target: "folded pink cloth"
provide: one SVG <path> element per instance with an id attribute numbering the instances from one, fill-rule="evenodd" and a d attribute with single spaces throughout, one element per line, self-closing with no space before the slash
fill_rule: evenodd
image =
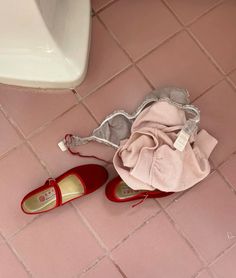
<path id="1" fill-rule="evenodd" d="M 185 112 L 181 109 L 165 101 L 160 101 L 147 108 L 137 117 L 132 126 L 130 138 L 121 142 L 121 145 L 117 151 L 113 159 L 114 166 L 121 178 L 126 182 L 128 186 L 135 190 L 153 190 L 157 189 L 167 192 L 175 192 L 182 191 L 191 187 L 207 176 L 210 172 L 210 167 L 208 159 L 218 141 L 204 130 L 201 130 L 198 134 L 192 135 L 183 152 L 175 149 L 173 145 L 178 135 L 178 133 L 186 122 Z"/>

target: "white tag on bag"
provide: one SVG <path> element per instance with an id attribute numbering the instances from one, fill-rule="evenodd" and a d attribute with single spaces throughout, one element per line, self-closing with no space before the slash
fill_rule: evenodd
<path id="1" fill-rule="evenodd" d="M 58 145 L 62 152 L 63 151 L 64 152 L 68 150 L 64 142 L 62 141 L 58 143 Z"/>
<path id="2" fill-rule="evenodd" d="M 193 133 L 196 130 L 197 126 L 196 122 L 192 120 L 188 120 L 183 127 L 174 143 L 174 147 L 178 150 L 182 152 L 185 148 L 188 142 L 190 137 Z"/>
<path id="3" fill-rule="evenodd" d="M 174 143 L 174 147 L 178 150 L 182 152 L 184 150 L 187 143 L 190 137 L 189 133 L 188 135 L 184 130 L 181 130 L 177 138 Z"/>

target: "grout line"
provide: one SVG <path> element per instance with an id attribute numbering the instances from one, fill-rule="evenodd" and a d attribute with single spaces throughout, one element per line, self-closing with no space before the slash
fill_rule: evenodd
<path id="1" fill-rule="evenodd" d="M 112 247 L 108 253 L 108 255 L 110 259 L 113 263 L 114 265 L 118 270 L 122 276 L 124 278 L 128 278 L 119 266 L 115 261 L 112 256 L 112 252 L 118 248 L 130 238 L 138 231 L 147 224 L 154 218 L 159 214 L 161 213 L 161 210 L 159 210 L 153 214 L 143 221 L 145 222 L 143 222 L 135 228 L 125 237 L 121 240 L 113 247 Z"/>
<path id="2" fill-rule="evenodd" d="M 80 98 L 80 100 L 83 100 L 89 96 L 97 91 L 104 86 L 109 83 L 123 72 L 128 69 L 132 67 L 132 63 L 131 62 L 125 66 L 120 70 L 111 76 L 109 77 L 104 81 L 103 81 L 100 83 L 94 88 L 89 91 L 83 96 L 82 97 L 79 92 L 79 88 L 78 86 L 78 91 L 76 91 Z"/>
<path id="3" fill-rule="evenodd" d="M 71 205 L 76 213 L 80 218 L 91 233 L 93 235 L 97 242 L 100 246 L 105 252 L 106 255 L 108 253 L 108 249 L 107 247 L 100 237 L 95 231 L 92 227 L 89 222 L 79 209 L 75 207 L 75 206 L 72 202 Z"/>
<path id="4" fill-rule="evenodd" d="M 82 99 L 82 98 L 76 90 L 77 89 L 73 89 L 73 93 L 76 98 L 77 102 L 80 103 Z"/>
<path id="5" fill-rule="evenodd" d="M 136 68 L 146 81 L 152 89 L 155 89 L 155 87 L 142 71 L 137 65 L 137 63 L 153 52 L 162 45 L 170 40 L 180 33 L 180 32 L 185 31 L 189 34 L 201 50 L 214 65 L 219 72 L 224 75 L 225 75 L 225 73 L 214 59 L 205 49 L 189 30 L 185 27 L 181 21 L 165 0 L 161 0 L 166 7 L 172 14 L 180 24 L 182 27 L 182 29 L 173 34 L 166 39 L 165 39 L 159 44 L 152 49 L 151 49 L 146 53 L 136 60 L 134 61 L 128 52 L 124 49 L 119 41 L 113 33 L 106 25 L 102 20 L 99 15 L 99 14 L 96 15 L 98 19 L 103 26 L 111 36 L 120 48 L 129 58 L 132 62 L 132 65 Z M 222 4 L 224 2 L 221 0 L 206 11 L 199 17 L 196 20 L 200 18 L 202 16 L 208 13 L 218 6 Z M 203 95 L 202 93 L 201 96 Z"/>
<path id="6" fill-rule="evenodd" d="M 177 36 L 182 32 L 185 30 L 182 27 L 181 29 L 170 35 L 165 39 L 163 40 L 157 45 L 151 49 L 150 49 L 143 55 L 137 59 L 135 60 L 135 64 L 139 63 L 142 60 L 154 52 L 160 47 L 167 43 L 171 40 Z"/>
<path id="7" fill-rule="evenodd" d="M 75 108 L 80 104 L 76 103 L 51 120 L 45 123 L 41 126 L 38 128 L 37 128 L 28 135 L 24 135 L 23 131 L 21 129 L 14 120 L 14 119 L 10 117 L 5 109 L 1 106 L 0 105 L 0 110 L 4 115 L 5 117 L 17 133 L 22 141 L 21 143 L 16 146 L 15 147 L 15 148 L 20 146 L 26 143 L 29 145 L 29 140 L 36 135 L 37 135 L 43 131 L 47 128 L 53 123 L 57 120 L 62 117 L 67 113 L 74 109 Z M 32 148 L 30 144 L 31 150 Z M 0 155 L 0 159 L 2 158 Z"/>
<path id="8" fill-rule="evenodd" d="M 96 118 L 95 114 L 93 114 L 93 113 L 86 104 L 87 103 L 82 102 L 82 104 L 85 109 L 93 119 L 96 123 L 98 126 L 99 124 L 99 122 Z"/>
<path id="9" fill-rule="evenodd" d="M 236 242 L 235 241 L 229 246 L 218 254 L 211 262 L 207 262 L 201 255 L 194 246 L 191 242 L 183 232 L 178 225 L 164 209 L 162 208 L 163 213 L 166 215 L 172 225 L 178 233 L 185 241 L 191 249 L 192 250 L 203 265 L 203 267 L 194 275 L 196 275 L 203 270 L 203 269 L 208 267 L 215 263 L 219 258 L 229 250 L 235 246 L 236 246 Z"/>
<path id="10" fill-rule="evenodd" d="M 106 256 L 104 253 L 104 255 L 100 257 L 95 259 L 95 261 L 94 261 L 86 268 L 75 277 L 80 278 L 84 276 L 84 274 L 85 274 L 94 268 L 106 258 L 110 261 L 121 275 L 123 278 L 127 278 L 127 277 L 121 269 L 116 263 L 108 254 Z"/>
<path id="11" fill-rule="evenodd" d="M 230 157 L 233 157 L 236 153 L 236 151 L 233 152 L 227 156 L 224 160 L 217 165 L 214 165 L 215 169 L 219 168 L 225 163 L 229 160 L 232 158 Z"/>
<path id="12" fill-rule="evenodd" d="M 26 265 L 15 249 L 9 242 L 2 234 L 1 232 L 2 239 L 3 238 L 5 243 L 9 248 L 14 255 L 18 261 L 22 266 L 25 271 L 28 275 L 28 277 L 33 277 L 33 276 L 30 270 Z"/>
<path id="13" fill-rule="evenodd" d="M 231 70 L 227 73 L 227 77 L 229 77 L 229 75 L 233 74 L 231 73 L 236 73 L 236 68 L 235 68 Z"/>
<path id="14" fill-rule="evenodd" d="M 205 267 L 206 269 L 207 267 L 212 275 L 213 276 L 215 277 L 214 271 L 213 273 L 209 268 L 210 267 L 216 263 L 219 259 L 229 252 L 230 252 L 230 250 L 234 248 L 235 246 L 236 248 L 236 242 L 234 242 L 229 246 L 227 247 L 217 255 L 216 256 L 212 261 L 207 263 Z"/>
<path id="15" fill-rule="evenodd" d="M 185 26 L 187 27 L 191 25 L 197 21 L 202 17 L 209 13 L 217 7 L 221 5 L 223 2 L 223 0 L 219 0 L 217 3 L 213 4 L 199 15 L 195 16 L 195 17 L 185 24 L 181 19 L 182 18 L 179 18 L 178 14 L 174 9 L 168 2 L 168 0 L 161 0 L 164 5 L 174 14 L 176 19 L 178 20 L 180 24 Z"/>
<path id="16" fill-rule="evenodd" d="M 23 146 L 26 142 L 25 140 L 23 141 L 17 145 L 16 145 L 8 150 L 8 151 L 5 152 L 0 155 L 0 160 L 3 159 L 9 155 L 14 151 Z"/>
<path id="17" fill-rule="evenodd" d="M 135 62 L 134 66 L 136 69 L 141 75 L 148 84 L 150 86 L 151 90 L 155 90 L 156 88 L 155 87 L 152 83 L 146 76 L 144 72 L 140 69 L 136 63 Z"/>
<path id="18" fill-rule="evenodd" d="M 211 278 L 218 278 L 214 276 L 216 275 L 212 272 L 214 271 L 212 271 L 208 268 L 206 268 L 207 271 Z"/>
<path id="19" fill-rule="evenodd" d="M 177 14 L 174 10 L 175 9 L 172 9 L 171 5 L 165 0 L 161 0 L 162 3 L 169 11 L 174 17 L 180 25 L 184 28 L 185 28 L 185 25 L 184 24 L 181 20 Z"/>
<path id="20" fill-rule="evenodd" d="M 236 73 L 236 68 L 235 68 L 231 70 L 227 73 L 228 76 L 232 74 L 232 73 Z"/>
<path id="21" fill-rule="evenodd" d="M 227 76 L 226 79 L 230 85 L 234 90 L 235 91 L 236 90 L 236 86 L 229 76 Z"/>
<path id="22" fill-rule="evenodd" d="M 175 202 L 180 201 L 178 200 L 182 198 L 182 196 L 183 196 L 189 191 L 187 190 L 186 190 L 182 192 L 178 195 L 167 205 L 165 207 L 160 204 L 162 203 L 159 203 L 158 198 L 154 199 L 158 204 L 158 205 L 164 209 L 166 209 L 172 204 Z"/>
<path id="23" fill-rule="evenodd" d="M 211 12 L 216 8 L 224 3 L 224 0 L 220 0 L 216 3 L 211 5 L 213 6 L 210 7 L 199 15 L 200 16 L 197 16 L 186 24 L 186 28 L 187 27 L 193 24 L 206 15 Z M 167 0 L 162 0 L 165 1 Z"/>
<path id="24" fill-rule="evenodd" d="M 198 96 L 191 101 L 191 103 L 193 103 L 199 99 L 204 95 L 206 94 L 211 90 L 222 82 L 225 81 L 225 77 L 221 77 L 223 78 L 217 81 L 217 82 L 212 85 L 211 85 L 206 89 Z"/>
<path id="25" fill-rule="evenodd" d="M 231 251 L 231 249 L 235 248 L 236 246 L 236 242 L 234 242 L 224 250 L 213 259 L 207 266 L 210 267 L 216 263 L 217 261 L 221 259 L 221 257 L 222 257 L 226 254 Z"/>
<path id="26" fill-rule="evenodd" d="M 69 108 L 61 113 L 51 120 L 45 123 L 41 126 L 32 131 L 30 134 L 25 137 L 28 141 L 29 140 L 36 135 L 37 135 L 43 131 L 47 128 L 53 123 L 75 108 L 80 104 L 76 103 Z"/>
<path id="27" fill-rule="evenodd" d="M 102 88 L 104 86 L 108 85 L 110 83 L 119 76 L 124 73 L 131 69 L 133 66 L 133 64 L 130 64 L 116 74 L 114 75 L 109 79 L 104 82 L 93 90 L 91 91 L 87 94 L 81 98 L 82 102 L 86 99 L 93 94 L 96 94 L 98 90 Z"/>
<path id="28" fill-rule="evenodd" d="M 188 246 L 193 252 L 200 262 L 201 262 L 202 266 L 206 266 L 207 264 L 205 260 L 204 259 L 191 242 L 184 233 L 179 226 L 164 209 L 162 207 L 162 211 L 169 221 L 171 225 L 172 225 L 175 230 L 185 242 Z"/>
<path id="29" fill-rule="evenodd" d="M 129 59 L 132 64 L 134 63 L 134 62 L 131 56 L 128 51 L 125 50 L 122 46 L 118 39 L 112 31 L 108 28 L 99 15 L 96 16 L 98 20 L 102 25 L 107 32 L 111 37 L 117 45 Z"/>
<path id="30" fill-rule="evenodd" d="M 33 146 L 29 140 L 34 136 L 44 130 L 49 126 L 55 121 L 67 113 L 72 110 L 80 104 L 77 103 L 73 105 L 65 111 L 50 121 L 40 127 L 32 132 L 29 136 L 25 137 L 24 133 L 11 117 L 8 115 L 7 111 L 4 110 L 2 106 L 0 106 L 0 109 L 3 113 L 6 118 L 10 123 L 19 135 L 22 140 L 21 144 L 20 144 L 11 150 L 12 151 L 16 150 L 17 148 L 23 146 L 24 144 L 27 148 L 33 155 L 42 167 L 45 170 L 49 177 L 51 176 L 52 177 L 53 176 L 46 164 L 43 160 L 41 160 Z M 0 160 L 1 159 L 9 154 L 9 152 L 7 152 L 4 156 L 0 156 Z M 14 233 L 17 234 L 18 232 Z"/>
<path id="31" fill-rule="evenodd" d="M 46 163 L 42 160 L 41 159 L 38 155 L 32 144 L 30 142 L 26 141 L 27 145 L 28 148 L 40 164 L 44 170 L 45 170 L 48 175 L 48 177 L 52 177 L 52 175 L 50 171 L 47 167 Z"/>
<path id="32" fill-rule="evenodd" d="M 145 219 L 142 223 L 135 228 L 126 236 L 118 242 L 109 250 L 109 249 L 105 244 L 98 234 L 95 231 L 92 227 L 89 222 L 79 209 L 75 207 L 75 206 L 72 202 L 71 204 L 73 208 L 76 212 L 77 214 L 82 220 L 85 225 L 89 230 L 92 234 L 98 243 L 101 247 L 101 248 L 105 250 L 105 255 L 101 258 L 96 258 L 100 260 L 99 261 L 105 257 L 108 257 L 113 263 L 120 273 L 124 278 L 128 278 L 127 277 L 121 269 L 115 262 L 111 255 L 112 252 L 116 249 L 128 239 L 135 233 L 144 226 L 153 218 L 161 212 L 161 210 L 159 210 L 154 213 L 150 216 Z M 93 266 L 97 264 L 97 260 L 95 260 L 95 262 L 81 273 L 78 275 L 81 275 L 89 270 L 93 268 Z M 158 208 L 160 206 L 156 202 L 157 206 Z"/>
<path id="33" fill-rule="evenodd" d="M 7 111 L 3 106 L 0 106 L 0 109 L 5 117 L 5 118 L 14 129 L 18 135 L 21 139 L 25 140 L 24 134 L 20 127 L 18 126 L 16 122 L 12 119 Z"/>
<path id="34" fill-rule="evenodd" d="M 219 72 L 225 76 L 224 72 L 217 63 L 198 41 L 194 36 L 182 23 L 178 18 L 177 16 L 166 3 L 162 0 L 165 5 L 170 11 L 182 26 L 182 29 L 171 35 L 166 39 L 165 39 L 152 49 L 151 49 L 146 53 L 134 61 L 128 52 L 124 49 L 119 41 L 109 28 L 106 25 L 102 20 L 98 14 L 96 14 L 96 17 L 116 43 L 118 46 L 123 52 L 129 58 L 131 62 L 131 65 L 129 65 L 125 68 L 113 76 L 111 78 L 100 84 L 95 88 L 88 93 L 85 97 L 82 97 L 82 101 L 83 100 L 89 96 L 94 93 L 103 86 L 107 84 L 120 74 L 131 67 L 135 67 L 139 72 L 151 88 L 151 89 L 155 89 L 155 87 L 151 82 L 146 76 L 144 72 L 139 68 L 137 64 L 143 59 L 161 46 L 166 43 L 173 38 L 183 31 L 187 32 L 207 58 L 211 61 Z M 199 97 L 203 95 L 209 89 L 213 87 L 225 78 L 222 78 L 213 85 L 203 92 Z M 210 9 L 208 11 L 212 9 L 221 4 L 222 3 L 219 3 Z"/>
<path id="35" fill-rule="evenodd" d="M 79 272 L 78 277 L 81 277 L 82 274 L 84 274 L 90 270 L 96 265 L 104 258 L 108 255 L 108 249 L 100 237 L 95 231 L 92 227 L 89 222 L 86 218 L 81 212 L 78 208 L 76 208 L 74 204 L 72 203 L 74 202 L 70 203 L 71 207 L 72 207 L 76 214 L 82 221 L 85 226 L 89 231 L 95 239 L 100 247 L 106 252 L 101 256 L 95 259 L 95 261 L 86 268 L 80 273 Z"/>
<path id="36" fill-rule="evenodd" d="M 235 189 L 227 179 L 221 172 L 218 167 L 216 170 L 216 171 L 219 175 L 225 182 L 228 187 L 232 192 L 236 197 L 236 190 Z"/>
<path id="37" fill-rule="evenodd" d="M 104 255 L 100 257 L 95 259 L 95 261 L 93 261 L 90 265 L 77 275 L 75 276 L 78 278 L 83 277 L 83 275 L 90 271 L 92 269 L 98 264 L 102 261 L 108 256 L 104 254 Z"/>
<path id="38" fill-rule="evenodd" d="M 101 12 L 113 5 L 115 2 L 118 2 L 118 0 L 110 0 L 110 1 L 102 6 L 103 7 L 98 8 L 98 9 L 96 12 L 93 8 L 94 12 L 94 15 L 96 15 Z"/>
<path id="39" fill-rule="evenodd" d="M 100 238 L 93 230 L 89 223 L 86 219 L 79 211 L 79 210 L 72 205 L 85 224 L 89 229 L 90 231 L 99 242 L 100 245 L 101 243 L 105 246 L 103 242 Z M 116 247 L 112 249 L 112 251 L 114 250 L 120 245 L 124 242 L 130 237 L 137 231 L 147 224 L 149 220 L 150 218 L 150 220 L 158 214 L 161 212 L 159 211 L 153 216 L 152 216 L 129 234 L 129 236 L 122 240 Z M 108 80 L 103 84 L 100 87 L 96 88 L 94 92 L 98 89 L 104 85 L 108 83 L 115 78 L 124 71 L 130 68 L 132 66 L 128 66 L 128 67 L 124 69 L 115 75 L 109 80 Z M 13 149 L 13 150 L 17 148 L 22 145 L 26 142 L 30 148 L 31 150 L 40 162 L 41 163 L 42 163 L 33 149 L 31 145 L 28 141 L 24 141 Z M 61 115 L 52 120 L 49 124 L 46 123 L 43 127 L 47 127 L 53 122 L 60 117 L 78 105 L 76 103 L 76 105 L 72 107 L 67 111 L 66 111 Z M 86 272 L 91 269 L 98 263 L 104 259 L 107 255 L 102 255 L 104 256 L 100 258 L 100 260 L 96 259 L 97 263 L 95 261 L 91 267 L 86 270 Z M 151 84 L 151 87 L 153 87 L 149 80 L 146 77 L 142 72 L 136 65 L 137 61 L 132 64 L 132 65 L 138 69 L 143 76 L 147 82 Z M 14 237 L 17 233 L 21 231 L 26 227 L 32 223 L 36 219 L 35 217 L 32 221 L 27 224 L 21 229 L 11 236 L 10 238 Z M 116 1 L 113 1 L 101 9 L 96 12 L 97 13 L 101 12 L 103 10 L 113 4 Z M 80 97 L 79 93 L 76 92 L 76 90 L 72 90 L 72 91 L 75 95 L 79 97 L 78 99 L 79 101 L 84 99 Z M 83 103 L 84 106 L 91 116 L 96 120 L 96 119 L 86 105 Z M 161 45 L 159 45 L 152 50 L 147 54 L 141 57 L 140 60 L 159 47 Z M 117 268 L 120 269 L 118 265 L 111 259 L 108 251 L 108 255 L 110 259 Z M 16 254 L 12 249 L 10 244 L 6 241 L 9 246 L 14 253 L 16 257 L 20 260 L 17 256 L 17 252 Z M 224 250 L 222 254 L 217 257 L 216 260 L 227 251 Z M 204 92 L 201 96 L 211 89 L 211 87 Z M 18 128 L 20 127 L 16 126 L 13 127 L 19 132 Z M 222 80 L 213 85 L 212 87 L 218 84 L 218 83 L 222 81 Z M 174 37 L 177 34 L 182 31 L 182 30 L 172 36 Z M 185 194 L 181 194 L 183 195 L 177 197 L 176 199 L 183 196 Z M 232 246 L 226 249 L 227 250 L 234 246 L 234 243 Z M 30 270 L 29 272 L 26 267 L 27 272 L 31 275 Z M 24 262 L 20 262 L 23 264 L 24 268 L 25 268 Z M 47 169 L 46 165 L 44 165 L 45 169 Z M 175 222 L 169 217 L 173 223 Z M 161 207 L 161 208 L 164 212 L 164 208 Z M 163 42 L 163 43 L 167 42 L 167 40 Z M 13 151 L 11 149 L 7 154 L 11 151 Z M 122 270 L 121 269 L 121 274 L 123 273 Z M 208 57 L 207 53 L 203 52 L 207 55 Z M 198 99 L 197 97 L 194 101 Z M 127 277 L 123 274 L 124 276 L 122 277 Z M 105 249 L 107 250 L 106 246 Z M 86 97 L 88 96 L 87 94 Z M 173 201 L 174 202 L 175 198 Z"/>
<path id="40" fill-rule="evenodd" d="M 180 19 L 179 19 L 178 15 L 174 12 L 166 1 L 167 0 L 161 0 L 162 2 L 166 7 L 172 14 L 175 18 L 181 25 L 183 29 L 184 30 L 185 30 L 198 46 L 200 49 L 205 55 L 212 63 L 219 72 L 225 76 L 225 72 L 223 70 L 217 62 L 212 56 L 198 40 L 188 27 L 189 26 L 184 26 L 184 25 Z M 218 6 L 216 5 L 211 9 L 207 11 L 204 15 L 205 15 L 209 12 L 216 7 Z M 198 20 L 200 18 L 199 16 Z M 221 4 L 220 2 L 219 5 Z"/>
<path id="41" fill-rule="evenodd" d="M 227 75 L 218 63 L 210 53 L 197 38 L 192 32 L 190 29 L 186 29 L 187 32 L 197 45 L 198 45 L 201 50 L 207 57 L 215 67 L 223 76 Z"/>
<path id="42" fill-rule="evenodd" d="M 192 278 L 199 278 L 199 275 L 201 275 L 203 271 L 207 271 L 207 272 L 210 276 L 210 277 L 214 278 L 212 272 L 207 268 L 209 267 L 203 267 L 202 269 L 197 272 L 197 273 L 192 276 Z"/>
<path id="43" fill-rule="evenodd" d="M 132 63 L 132 66 L 136 68 L 146 81 L 151 88 L 154 89 L 156 88 L 146 76 L 144 72 L 138 67 L 137 63 L 138 63 L 147 56 L 153 52 L 157 49 L 162 45 L 166 43 L 173 38 L 183 31 L 186 31 L 189 35 L 194 41 L 207 58 L 211 61 L 217 70 L 218 71 L 224 76 L 226 75 L 224 72 L 215 60 L 191 32 L 190 30 L 186 28 L 175 13 L 164 0 L 162 0 L 163 3 L 166 7 L 173 15 L 180 24 L 182 27 L 182 29 L 171 35 L 171 36 L 164 40 L 159 44 L 136 60 L 134 62 L 133 60 L 129 53 L 124 49 L 119 41 L 109 28 L 106 25 L 102 20 L 99 15 L 100 14 L 96 14 L 96 16 L 100 22 L 113 39 L 124 53 L 124 54 L 128 56 Z M 100 88 L 110 82 L 115 77 L 124 71 L 126 69 L 122 69 L 124 70 L 120 72 L 112 78 L 106 82 L 105 82 L 98 87 L 93 90 L 87 95 L 86 94 L 85 98 L 95 92 Z M 210 8 L 199 17 L 196 20 L 208 13 L 218 6 L 222 4 L 224 2 L 219 2 Z M 212 85 L 195 99 L 194 100 L 194 101 L 203 95 L 210 89 L 215 86 L 225 78 L 222 78 L 213 85 Z"/>
<path id="44" fill-rule="evenodd" d="M 160 42 L 158 45 L 156 45 L 148 50 L 142 55 L 138 58 L 134 60 L 129 53 L 122 45 L 119 41 L 117 37 L 113 33 L 106 25 L 102 20 L 98 14 L 97 17 L 100 22 L 109 34 L 117 44 L 122 51 L 126 54 L 131 61 L 133 65 L 136 65 L 139 61 L 143 59 L 147 56 L 153 52 L 158 48 L 176 36 L 183 31 L 183 28 L 182 28 L 161 41 Z"/>
<path id="45" fill-rule="evenodd" d="M 27 227 L 33 223 L 39 218 L 41 217 L 41 215 L 37 215 L 33 218 L 27 223 L 14 232 L 15 233 L 10 234 L 10 236 L 5 239 L 8 240 L 9 240 L 9 241 L 15 237 L 21 232 L 27 228 Z"/>
<path id="46" fill-rule="evenodd" d="M 121 275 L 123 278 L 127 278 L 127 277 L 120 267 L 113 259 L 110 255 L 109 258 L 110 260 L 117 270 Z"/>
<path id="47" fill-rule="evenodd" d="M 182 32 L 182 29 L 171 35 L 162 41 L 156 46 L 147 51 L 146 53 L 134 61 L 130 54 L 129 54 L 119 41 L 118 39 L 113 33 L 106 25 L 102 20 L 98 14 L 96 16 L 99 21 L 108 33 L 113 39 L 117 45 L 129 59 L 131 63 L 131 65 L 124 69 L 122 70 L 124 71 L 117 73 L 120 74 L 126 70 L 133 66 L 141 75 L 148 84 L 153 91 L 155 88 L 155 87 L 152 83 L 146 76 L 144 72 L 138 67 L 137 63 L 153 52 L 159 47 L 173 38 L 177 35 Z M 86 97 L 97 91 L 100 87 L 91 92 L 90 94 L 86 95 Z M 106 83 L 101 86 L 101 87 L 105 85 L 114 79 L 115 78 L 112 78 Z"/>
<path id="48" fill-rule="evenodd" d="M 77 94 L 76 90 L 74 89 L 76 88 L 72 89 L 71 90 L 74 95 L 76 95 Z"/>
<path id="49" fill-rule="evenodd" d="M 212 271 L 209 269 L 209 273 L 210 273 L 212 278 L 218 278 L 220 277 L 216 276 L 216 274 Z"/>
<path id="50" fill-rule="evenodd" d="M 127 235 L 113 246 L 110 250 L 110 254 L 115 250 L 118 248 L 125 242 L 134 234 L 143 227 L 147 224 L 154 218 L 159 214 L 161 213 L 161 209 L 157 211 L 148 217 L 140 224 L 135 228 Z"/>
<path id="51" fill-rule="evenodd" d="M 1 112 L 2 110 L 4 114 L 9 123 L 11 124 L 14 129 L 19 135 L 20 139 L 22 140 L 21 144 L 20 144 L 11 150 L 12 151 L 13 151 L 24 145 L 27 147 L 37 160 L 46 172 L 50 175 L 50 173 L 47 168 L 45 164 L 41 161 L 36 152 L 31 145 L 30 142 L 28 142 L 24 135 L 24 134 L 15 122 L 1 106 Z M 8 151 L 5 155 L 0 157 L 1 159 L 9 154 L 9 152 Z"/>
<path id="52" fill-rule="evenodd" d="M 225 79 L 233 90 L 234 91 L 236 91 L 236 84 L 234 84 L 234 83 L 229 76 L 225 76 L 227 77 Z"/>

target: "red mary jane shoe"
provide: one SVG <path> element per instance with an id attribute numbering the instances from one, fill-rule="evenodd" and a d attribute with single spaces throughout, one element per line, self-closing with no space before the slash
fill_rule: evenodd
<path id="1" fill-rule="evenodd" d="M 45 212 L 55 208 L 75 199 L 93 192 L 103 185 L 106 181 L 108 177 L 108 174 L 105 168 L 99 165 L 90 164 L 76 167 L 68 171 L 62 175 L 55 179 L 48 179 L 44 185 L 31 192 L 24 197 L 21 203 L 21 207 L 23 211 L 28 214 L 37 214 Z"/>
<path id="2" fill-rule="evenodd" d="M 127 184 L 118 176 L 112 180 L 107 184 L 106 189 L 106 195 L 108 199 L 114 202 L 126 202 L 135 200 L 142 199 L 141 201 L 134 205 L 132 206 L 135 206 L 140 203 L 144 201 L 147 198 L 161 198 L 174 193 L 172 192 L 163 192 L 159 190 L 150 191 L 138 190 L 134 190 L 127 186 Z"/>

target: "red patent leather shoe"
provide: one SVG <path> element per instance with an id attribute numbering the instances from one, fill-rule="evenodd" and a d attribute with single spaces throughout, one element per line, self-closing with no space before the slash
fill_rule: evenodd
<path id="1" fill-rule="evenodd" d="M 141 201 L 134 205 L 132 206 L 135 206 L 144 201 L 145 199 L 150 198 L 162 198 L 167 196 L 171 194 L 173 194 L 173 192 L 163 192 L 159 190 L 150 191 L 138 190 L 134 190 L 127 186 L 127 184 L 118 176 L 109 182 L 106 187 L 106 195 L 108 199 L 114 202 L 126 202 L 141 199 Z"/>
<path id="2" fill-rule="evenodd" d="M 51 210 L 68 202 L 93 192 L 103 185 L 107 181 L 108 173 L 105 168 L 99 165 L 90 164 L 76 167 L 68 171 L 62 175 L 55 179 L 48 179 L 44 185 L 31 192 L 24 197 L 21 203 L 21 207 L 23 211 L 27 214 L 37 214 L 45 212 Z"/>

